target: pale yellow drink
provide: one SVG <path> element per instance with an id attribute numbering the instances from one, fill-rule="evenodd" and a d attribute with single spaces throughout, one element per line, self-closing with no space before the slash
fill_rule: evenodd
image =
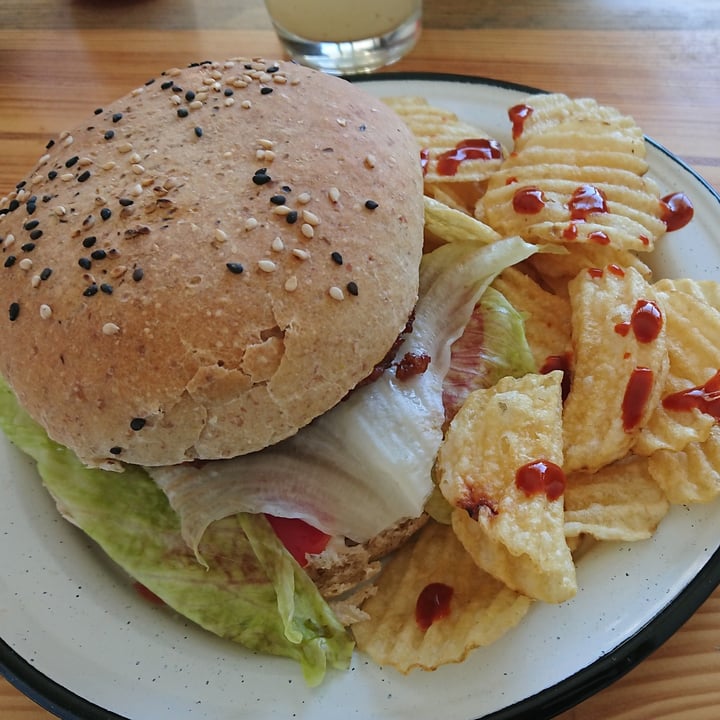
<path id="1" fill-rule="evenodd" d="M 275 24 L 290 33 L 306 40 L 321 42 L 345 42 L 383 36 L 398 27 L 420 11 L 421 0 L 266 0 L 266 6 Z"/>

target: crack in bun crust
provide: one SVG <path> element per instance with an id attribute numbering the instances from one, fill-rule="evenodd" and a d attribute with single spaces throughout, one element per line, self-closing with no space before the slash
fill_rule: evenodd
<path id="1" fill-rule="evenodd" d="M 417 298 L 423 220 L 422 177 L 416 143 L 400 119 L 381 102 L 350 83 L 290 63 L 237 59 L 168 70 L 49 142 L 34 170 L 0 203 L 0 295 L 5 305 L 0 320 L 0 370 L 26 409 L 55 440 L 73 449 L 86 464 L 110 467 L 118 461 L 150 465 L 235 456 L 263 448 L 290 435 L 341 400 L 380 361 L 404 327 Z"/>

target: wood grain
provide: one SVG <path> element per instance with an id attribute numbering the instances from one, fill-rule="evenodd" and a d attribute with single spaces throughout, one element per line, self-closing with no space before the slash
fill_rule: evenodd
<path id="1" fill-rule="evenodd" d="M 494 78 L 577 95 L 591 95 L 634 116 L 648 134 L 689 163 L 716 188 L 720 190 L 720 17 L 715 0 L 574 0 L 542 0 L 518 4 L 503 0 L 425 0 L 425 30 L 416 50 L 390 70 L 461 73 Z M 4 0 L 0 5 L 0 197 L 12 188 L 41 154 L 48 137 L 87 118 L 94 110 L 167 68 L 210 57 L 227 57 L 238 54 L 276 56 L 282 53 L 260 0 L 64 0 Z M 709 720 L 720 717 L 720 593 L 718 589 L 676 635 L 618 682 L 558 717 L 562 720 Z M 0 720 L 48 720 L 51 715 L 0 678 Z"/>

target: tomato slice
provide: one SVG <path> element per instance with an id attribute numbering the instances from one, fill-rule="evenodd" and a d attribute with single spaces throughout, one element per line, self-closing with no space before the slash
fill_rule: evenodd
<path id="1" fill-rule="evenodd" d="M 306 554 L 316 554 L 322 552 L 327 546 L 330 536 L 307 523 L 303 519 L 279 517 L 267 514 L 265 515 L 278 537 L 297 562 L 304 567 L 307 563 Z"/>

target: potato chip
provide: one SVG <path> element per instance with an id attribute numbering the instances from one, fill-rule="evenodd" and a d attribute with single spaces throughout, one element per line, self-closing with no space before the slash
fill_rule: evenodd
<path id="1" fill-rule="evenodd" d="M 713 307 L 703 297 L 672 289 L 665 291 L 661 289 L 658 293 L 667 314 L 667 341 L 669 361 L 669 371 L 662 392 L 662 397 L 666 398 L 672 394 L 703 386 L 714 376 L 720 366 L 720 310 Z M 716 420 L 712 415 L 698 409 L 670 410 L 661 403 L 656 408 L 646 427 L 642 431 L 633 446 L 633 451 L 639 454 L 650 455 L 660 449 L 680 451 L 692 442 L 704 442 Z M 701 292 L 702 285 L 694 285 L 696 293 L 712 293 L 709 289 Z M 671 287 L 666 280 L 657 284 L 658 289 Z"/>
<path id="2" fill-rule="evenodd" d="M 569 285 L 572 314 L 574 364 L 571 388 L 564 407 L 565 469 L 567 473 L 578 470 L 594 470 L 621 458 L 626 454 L 658 404 L 668 370 L 665 312 L 657 294 L 646 280 L 634 269 L 609 266 L 604 269 L 589 269 L 581 272 Z"/>
<path id="3" fill-rule="evenodd" d="M 483 244 L 488 244 L 501 239 L 500 235 L 491 228 L 465 213 L 426 196 L 425 201 L 425 227 L 426 239 L 436 243 L 440 241 L 446 242 L 461 241 Z"/>
<path id="4" fill-rule="evenodd" d="M 648 467 L 653 478 L 663 490 L 672 504 L 705 503 L 714 500 L 720 493 L 720 428 L 716 423 L 712 427 L 708 437 L 704 442 L 688 444 L 682 451 L 659 450 L 648 457 Z"/>
<path id="5" fill-rule="evenodd" d="M 493 283 L 493 287 L 502 293 L 507 299 L 524 317 L 525 334 L 537 367 L 544 368 L 550 359 L 563 357 L 570 349 L 571 328 L 570 319 L 570 305 L 568 301 L 543 289 L 532 277 L 513 267 L 504 271 Z"/>
<path id="6" fill-rule="evenodd" d="M 387 564 L 377 583 L 377 592 L 361 606 L 370 619 L 354 624 L 352 629 L 359 650 L 366 653 L 377 663 L 394 667 L 404 674 L 414 669 L 434 670 L 442 664 L 462 662 L 474 648 L 491 644 L 520 622 L 532 604 L 530 599 L 509 589 L 503 584 L 478 568 L 457 539 L 449 526 L 431 522 L 425 526 L 416 540 L 403 547 Z"/>
<path id="7" fill-rule="evenodd" d="M 564 535 L 562 494 L 565 479 L 560 468 L 562 464 L 561 393 L 562 372 L 556 371 L 546 375 L 528 374 L 518 379 L 506 376 L 491 388 L 473 391 L 452 421 L 438 455 L 436 470 L 439 486 L 445 497 L 455 508 L 452 515 L 453 529 L 478 566 L 519 592 L 547 602 L 562 602 L 576 593 L 575 568 Z"/>
<path id="8" fill-rule="evenodd" d="M 577 537 L 586 534 L 599 540 L 614 541 L 636 541 L 650 538 L 669 509 L 669 503 L 664 493 L 651 476 L 646 458 L 631 456 L 623 460 L 606 466 L 595 472 L 579 472 L 568 474 L 565 495 L 565 532 L 567 537 Z"/>

